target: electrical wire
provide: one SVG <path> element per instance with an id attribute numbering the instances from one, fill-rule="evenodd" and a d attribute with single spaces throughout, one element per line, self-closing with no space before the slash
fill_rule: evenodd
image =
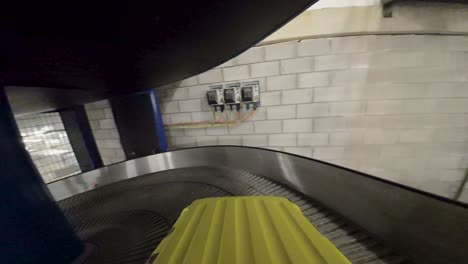
<path id="1" fill-rule="evenodd" d="M 191 122 L 185 123 L 179 123 L 169 124 L 165 125 L 165 129 L 200 129 L 204 128 L 217 127 L 230 126 L 243 123 L 248 121 L 253 117 L 257 110 L 253 110 L 247 115 L 240 119 L 240 113 L 237 115 L 239 119 L 237 120 L 229 120 L 231 119 L 231 115 L 230 111 L 226 111 L 226 116 L 225 120 L 221 121 L 222 120 L 216 120 L 216 114 L 213 115 L 214 118 L 210 121 Z"/>
<path id="2" fill-rule="evenodd" d="M 231 115 L 230 117 L 230 115 L 231 111 L 225 111 L 226 115 L 226 119 L 225 123 L 226 125 L 229 121 L 230 122 Z"/>
<path id="3" fill-rule="evenodd" d="M 210 111 L 212 114 L 212 121 L 211 119 L 212 123 L 216 122 L 216 114 L 210 107 Z"/>

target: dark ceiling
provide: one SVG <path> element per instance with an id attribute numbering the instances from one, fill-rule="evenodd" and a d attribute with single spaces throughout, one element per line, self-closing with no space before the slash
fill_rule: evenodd
<path id="1" fill-rule="evenodd" d="M 152 88 L 184 79 L 207 70 L 224 62 L 259 42 L 316 1 L 312 0 L 241 0 L 159 1 L 116 1 L 109 3 L 98 1 L 90 3 L 83 1 L 37 1 L 29 3 L 14 1 L 9 5 L 3 3 L 0 12 L 0 84 L 4 86 L 14 86 L 10 91 L 14 92 L 22 86 L 33 87 L 44 87 L 91 91 L 96 98 L 129 93 Z M 16 95 L 16 100 L 21 100 L 21 96 Z"/>

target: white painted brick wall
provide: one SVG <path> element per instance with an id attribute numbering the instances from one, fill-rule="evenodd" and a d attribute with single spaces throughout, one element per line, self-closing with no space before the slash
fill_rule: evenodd
<path id="1" fill-rule="evenodd" d="M 307 147 L 316 146 L 323 146 L 328 145 L 329 135 L 326 133 L 300 133 L 302 134 L 298 134 L 298 138 L 297 145 L 300 146 L 309 146 Z"/>
<path id="2" fill-rule="evenodd" d="M 466 171 L 468 163 L 468 37 L 440 36 L 381 35 L 315 39 L 275 44 L 253 48 L 210 71 L 169 86 L 161 94 L 161 106 L 164 122 L 169 123 L 210 120 L 205 94 L 209 85 L 237 81 L 260 80 L 261 106 L 249 122 L 241 125 L 194 130 L 168 131 L 167 136 L 171 149 L 216 144 L 254 146 L 293 153 L 326 161 L 450 197 L 459 184 L 461 174 L 453 171 Z M 100 111 L 90 114 L 105 118 L 89 121 L 94 129 L 102 129 L 100 121 L 110 119 L 110 111 Z M 97 136 L 106 139 L 116 139 L 116 134 L 99 132 Z"/>
<path id="3" fill-rule="evenodd" d="M 275 106 L 267 107 L 267 119 L 271 120 L 272 119 L 288 119 L 295 118 L 296 116 L 296 105 L 288 105 L 284 106 Z"/>
<path id="4" fill-rule="evenodd" d="M 110 108 L 106 108 L 108 109 L 104 109 L 104 114 L 106 119 L 107 119 L 111 118 L 110 119 L 114 118 L 112 111 Z"/>
<path id="5" fill-rule="evenodd" d="M 267 149 L 275 151 L 282 151 L 285 149 L 282 147 L 264 147 L 262 148 Z"/>
<path id="6" fill-rule="evenodd" d="M 367 114 L 375 115 L 392 114 L 398 114 L 402 112 L 403 107 L 403 103 L 402 101 L 392 100 L 388 100 L 384 101 L 369 101 L 367 105 Z"/>
<path id="7" fill-rule="evenodd" d="M 279 74 L 279 62 L 277 61 L 272 61 L 270 62 L 256 63 L 250 65 L 251 69 L 251 77 L 254 78 L 270 76 L 274 76 Z"/>
<path id="8" fill-rule="evenodd" d="M 191 122 L 192 120 L 191 118 L 192 114 L 190 113 L 176 113 L 172 114 L 167 114 L 163 115 L 163 122 L 171 124 L 172 123 L 180 123 Z"/>
<path id="9" fill-rule="evenodd" d="M 257 121 L 254 123 L 255 129 L 255 133 L 263 134 L 280 133 L 282 132 L 282 121 L 280 120 L 274 120 L 270 121 Z"/>
<path id="10" fill-rule="evenodd" d="M 194 122 L 198 122 L 202 121 L 211 120 L 211 118 L 212 114 L 209 112 L 192 112 L 191 115 L 191 117 L 187 119 L 191 119 Z M 171 120 L 169 123 L 176 123 Z"/>
<path id="11" fill-rule="evenodd" d="M 283 120 L 283 130 L 285 133 L 289 133 L 294 132 L 294 133 L 301 132 L 312 132 L 313 130 L 313 120 L 311 119 L 292 119 L 288 120 Z"/>
<path id="12" fill-rule="evenodd" d="M 352 131 L 350 132 L 334 132 L 330 133 L 330 145 L 342 146 L 347 145 L 354 145 L 363 144 L 364 139 L 364 135 L 363 131 Z"/>
<path id="13" fill-rule="evenodd" d="M 248 136 L 242 136 L 242 144 L 245 146 L 250 146 L 263 147 L 268 146 L 268 136 L 266 135 L 250 135 Z"/>
<path id="14" fill-rule="evenodd" d="M 91 128 L 94 130 L 100 129 L 99 120 L 89 120 Z"/>
<path id="15" fill-rule="evenodd" d="M 364 112 L 365 108 L 365 102 L 357 101 L 351 101 L 349 102 L 334 102 L 330 103 L 330 115 L 339 115 L 343 116 L 348 115 L 354 115 L 361 114 Z"/>
<path id="16" fill-rule="evenodd" d="M 98 142 L 98 145 L 101 144 L 103 148 L 112 149 L 116 149 L 120 147 L 121 147 L 119 139 L 103 139 L 103 140 Z"/>
<path id="17" fill-rule="evenodd" d="M 347 159 L 353 159 L 361 161 L 362 164 L 366 164 L 367 161 L 370 160 L 374 159 L 379 156 L 380 152 L 381 152 L 382 146 L 378 145 L 354 145 L 350 144 L 350 145 L 344 147 L 344 158 Z M 394 167 L 394 164 L 389 165 Z"/>
<path id="18" fill-rule="evenodd" d="M 235 66 L 237 63 L 237 61 L 239 57 L 235 57 L 237 58 L 234 58 L 225 62 L 222 64 L 216 67 L 217 68 L 221 68 Z"/>
<path id="19" fill-rule="evenodd" d="M 99 152 L 105 166 L 106 165 L 126 160 L 120 141 L 120 137 L 115 125 L 114 119 L 109 101 L 107 100 L 103 100 L 97 102 L 86 104 L 85 108 Z M 176 112 L 178 109 L 174 109 L 174 105 L 177 108 L 178 102 L 168 102 L 162 111 Z"/>
<path id="20" fill-rule="evenodd" d="M 269 106 L 280 105 L 281 103 L 281 92 L 279 91 L 277 92 L 267 92 L 261 93 L 261 105 L 264 106 Z"/>
<path id="21" fill-rule="evenodd" d="M 468 142 L 468 129 L 466 128 L 441 128 L 433 130 L 433 140 L 436 141 L 443 141 L 448 142 L 446 141 L 461 142 Z"/>
<path id="22" fill-rule="evenodd" d="M 364 132 L 364 144 L 394 144 L 398 142 L 399 138 L 399 130 L 379 129 L 369 129 Z"/>
<path id="23" fill-rule="evenodd" d="M 297 135 L 295 134 L 280 134 L 278 135 L 269 135 L 268 138 L 268 145 L 271 146 L 296 146 L 297 142 Z"/>
<path id="24" fill-rule="evenodd" d="M 409 129 L 411 130 L 407 130 L 401 131 L 400 136 L 400 142 L 407 143 L 429 142 L 432 140 L 433 129 Z"/>
<path id="25" fill-rule="evenodd" d="M 299 58 L 283 60 L 281 62 L 281 74 L 301 73 L 305 72 L 309 72 L 313 71 L 314 67 L 314 58 L 308 57 L 304 57 L 306 58 Z"/>
<path id="26" fill-rule="evenodd" d="M 104 110 L 100 109 L 95 109 L 97 110 L 89 110 L 87 113 L 88 118 L 92 120 L 105 119 L 105 115 Z"/>
<path id="27" fill-rule="evenodd" d="M 115 125 L 115 123 L 113 119 L 103 119 L 99 121 L 100 128 L 105 129 L 112 129 L 116 128 Z"/>
<path id="28" fill-rule="evenodd" d="M 297 112 L 298 118 L 302 118 L 319 117 L 328 116 L 329 114 L 329 104 L 327 103 L 313 103 L 311 104 L 299 104 L 297 107 Z"/>
<path id="29" fill-rule="evenodd" d="M 193 147 L 197 146 L 197 137 L 185 136 L 187 137 L 176 137 L 175 140 L 175 146 L 179 148 L 186 148 Z"/>
<path id="30" fill-rule="evenodd" d="M 466 37 L 460 36 L 452 36 L 448 37 L 448 47 L 450 51 L 468 51 L 468 40 Z"/>
<path id="31" fill-rule="evenodd" d="M 328 86 L 329 82 L 329 73 L 327 72 L 312 72 L 308 73 L 303 73 L 298 75 L 298 88 L 304 88 L 317 87 Z"/>
<path id="32" fill-rule="evenodd" d="M 332 38 L 331 41 L 331 49 L 333 54 L 344 53 L 352 53 L 365 52 L 372 48 L 373 43 L 375 40 L 375 36 L 354 36 L 350 37 Z"/>
<path id="33" fill-rule="evenodd" d="M 162 103 L 160 107 L 161 113 L 178 113 L 179 111 L 179 103 L 176 101 L 171 101 L 173 102 Z"/>
<path id="34" fill-rule="evenodd" d="M 224 135 L 228 134 L 228 128 L 226 127 L 211 127 L 206 129 L 206 134 L 209 135 Z"/>
<path id="35" fill-rule="evenodd" d="M 296 75 L 282 75 L 280 76 L 268 77 L 267 80 L 267 90 L 270 91 L 278 91 L 285 90 L 294 89 L 297 87 L 296 82 Z"/>
<path id="36" fill-rule="evenodd" d="M 254 127 L 253 122 L 246 122 L 248 123 L 243 123 L 238 125 L 229 127 L 229 134 L 236 135 L 249 134 L 253 134 L 254 132 Z"/>
<path id="37" fill-rule="evenodd" d="M 310 56 L 321 55 L 330 53 L 330 48 L 331 48 L 329 39 L 313 39 L 309 40 L 303 40 L 298 43 L 298 56 L 302 57 L 306 56 Z"/>
<path id="38" fill-rule="evenodd" d="M 196 138 L 198 147 L 199 146 L 206 146 L 217 145 L 217 137 L 215 136 L 200 136 Z"/>
<path id="39" fill-rule="evenodd" d="M 205 129 L 198 128 L 196 129 L 183 129 L 185 137 L 186 136 L 205 136 L 207 134 L 207 130 Z"/>
<path id="40" fill-rule="evenodd" d="M 195 99 L 204 98 L 202 99 L 203 101 L 206 97 L 206 92 L 209 88 L 205 85 L 201 85 L 197 86 L 193 86 L 188 89 L 188 99 Z"/>
<path id="41" fill-rule="evenodd" d="M 265 47 L 266 55 L 266 60 L 268 61 L 272 60 L 276 60 L 292 58 L 296 57 L 296 48 L 297 50 L 296 42 L 286 42 L 288 43 L 283 43 L 271 45 Z"/>
<path id="42" fill-rule="evenodd" d="M 224 68 L 222 69 L 224 78 L 225 81 L 229 81 L 240 80 L 249 79 L 250 77 L 249 66 L 247 65 L 241 65 L 243 66 L 239 66 Z"/>
<path id="43" fill-rule="evenodd" d="M 265 107 L 259 107 L 261 108 L 257 108 L 256 113 L 250 120 L 252 121 L 256 121 L 265 120 L 267 119 L 267 108 Z"/>
<path id="44" fill-rule="evenodd" d="M 296 104 L 309 103 L 313 101 L 313 90 L 311 89 L 299 89 L 295 90 L 291 90 L 283 92 L 282 93 L 282 104 Z"/>
<path id="45" fill-rule="evenodd" d="M 286 152 L 302 156 L 311 158 L 313 153 L 313 149 L 309 147 L 284 147 L 283 151 Z"/>
<path id="46" fill-rule="evenodd" d="M 242 140 L 241 136 L 220 136 L 219 135 L 218 140 L 219 145 L 242 145 Z"/>
<path id="47" fill-rule="evenodd" d="M 93 133 L 96 140 L 101 139 L 119 139 L 120 137 L 118 131 L 113 129 L 97 129 L 99 130 L 94 130 Z"/>
<path id="48" fill-rule="evenodd" d="M 201 111 L 201 107 L 202 103 L 200 99 L 195 99 L 191 100 L 187 100 L 179 101 L 179 106 L 180 112 L 196 112 Z M 204 101 L 203 103 L 205 103 Z"/>
<path id="49" fill-rule="evenodd" d="M 340 160 L 342 157 L 344 152 L 344 148 L 342 147 L 318 147 L 314 148 L 313 158 L 317 159 L 330 160 Z"/>
<path id="50" fill-rule="evenodd" d="M 314 88 L 314 101 L 317 102 L 342 101 L 359 100 L 363 97 L 363 92 L 361 87 L 353 88 L 355 87 L 328 87 L 324 88 Z"/>
<path id="51" fill-rule="evenodd" d="M 263 62 L 265 57 L 264 52 L 265 54 L 265 49 L 262 47 L 255 47 L 246 51 L 237 57 L 236 60 L 238 64 L 248 64 L 260 62 Z"/>
<path id="52" fill-rule="evenodd" d="M 198 80 L 197 76 L 193 76 L 195 77 L 192 77 L 182 80 L 179 84 L 180 87 L 189 86 L 193 86 L 198 84 Z"/>
<path id="53" fill-rule="evenodd" d="M 319 56 L 315 57 L 315 68 L 317 71 L 332 70 L 345 69 L 348 67 L 349 61 L 349 57 L 346 55 L 326 55 L 324 56 Z"/>
<path id="54" fill-rule="evenodd" d="M 184 130 L 180 129 L 172 129 L 170 130 L 166 130 L 165 133 L 166 137 L 170 138 L 173 137 L 179 136 L 183 136 L 185 135 Z"/>
<path id="55" fill-rule="evenodd" d="M 424 53 L 416 51 L 410 52 L 385 52 L 372 54 L 369 58 L 370 59 L 369 63 L 371 67 L 375 68 L 380 67 L 384 68 L 415 67 L 429 66 L 434 63 L 428 60 L 426 54 L 429 55 L 428 53 Z M 435 59 L 432 52 L 429 57 L 432 59 Z M 439 67 L 440 65 L 434 65 Z"/>
<path id="56" fill-rule="evenodd" d="M 329 118 L 320 118 L 314 119 L 314 127 L 315 131 L 324 131 L 328 132 L 333 131 L 339 131 L 346 130 L 346 119 L 337 117 L 333 117 Z"/>
<path id="57" fill-rule="evenodd" d="M 222 70 L 220 69 L 213 69 L 198 75 L 198 80 L 200 84 L 214 83 L 223 81 Z"/>
<path id="58" fill-rule="evenodd" d="M 343 70 L 336 70 L 330 73 L 331 86 L 358 87 L 366 87 L 368 81 L 369 75 L 369 69 L 345 69 Z"/>
<path id="59" fill-rule="evenodd" d="M 167 98 L 166 101 L 175 100 L 180 100 L 189 99 L 189 88 L 177 88 L 175 89 L 167 89 L 164 97 Z"/>

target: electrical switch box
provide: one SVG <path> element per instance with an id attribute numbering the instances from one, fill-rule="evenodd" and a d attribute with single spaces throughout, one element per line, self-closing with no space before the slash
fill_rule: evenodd
<path id="1" fill-rule="evenodd" d="M 252 102 L 253 100 L 253 88 L 252 86 L 242 87 L 242 97 L 244 102 Z"/>
<path id="2" fill-rule="evenodd" d="M 206 94 L 208 105 L 212 106 L 216 112 L 218 110 L 218 106 L 221 111 L 224 111 L 224 106 L 225 102 L 223 90 L 223 85 L 215 85 L 210 87 L 210 90 L 207 91 Z"/>
<path id="3" fill-rule="evenodd" d="M 254 110 L 260 106 L 260 90 L 259 81 L 249 81 L 247 82 L 239 82 L 231 83 L 224 85 L 223 84 L 217 85 L 211 85 L 206 93 L 206 96 L 208 104 L 215 111 L 220 110 L 222 113 L 225 109 L 227 105 L 231 111 L 235 110 L 240 111 L 244 105 L 248 111 L 251 107 Z"/>
<path id="4" fill-rule="evenodd" d="M 231 112 L 235 106 L 238 112 L 240 110 L 241 96 L 241 88 L 240 83 L 230 83 L 232 84 L 227 84 L 224 90 L 224 95 L 225 103 L 229 105 Z"/>
<path id="5" fill-rule="evenodd" d="M 232 88 L 227 88 L 229 89 L 224 89 L 224 96 L 226 104 L 236 103 L 235 92 L 233 88 Z"/>
<path id="6" fill-rule="evenodd" d="M 207 91 L 206 95 L 207 95 L 208 104 L 211 105 L 217 105 L 218 103 L 217 95 L 217 91 L 213 90 L 211 91 Z"/>
<path id="7" fill-rule="evenodd" d="M 248 109 L 252 106 L 254 110 L 255 109 L 260 106 L 260 99 L 259 82 L 257 81 L 251 81 L 253 82 L 248 82 L 242 83 L 241 88 L 242 100 Z"/>

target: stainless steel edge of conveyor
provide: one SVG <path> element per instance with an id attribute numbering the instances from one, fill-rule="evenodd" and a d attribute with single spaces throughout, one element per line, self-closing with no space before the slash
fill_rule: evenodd
<path id="1" fill-rule="evenodd" d="M 239 195 L 273 195 L 286 197 L 299 205 L 310 222 L 354 263 L 465 263 L 468 258 L 468 209 L 466 205 L 364 174 L 319 161 L 281 152 L 249 147 L 219 146 L 185 149 L 159 154 L 115 164 L 104 168 L 70 177 L 48 184 L 49 189 L 69 220 L 80 235 L 96 252 L 93 263 L 140 263 L 157 245 L 166 234 L 182 209 L 196 199 L 205 197 Z"/>

